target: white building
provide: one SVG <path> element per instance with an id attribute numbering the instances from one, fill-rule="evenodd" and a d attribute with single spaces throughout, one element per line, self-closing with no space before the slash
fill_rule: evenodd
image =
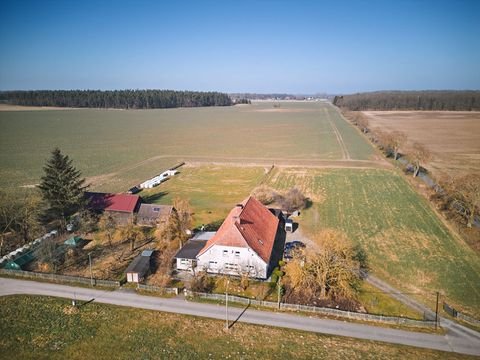
<path id="1" fill-rule="evenodd" d="M 217 232 L 196 255 L 196 265 L 199 270 L 203 270 L 209 273 L 229 274 L 238 276 L 246 274 L 251 277 L 265 279 L 269 276 L 271 271 L 278 263 L 282 256 L 285 239 L 285 233 L 283 220 L 276 216 L 255 198 L 250 197 L 242 203 L 233 208 Z"/>

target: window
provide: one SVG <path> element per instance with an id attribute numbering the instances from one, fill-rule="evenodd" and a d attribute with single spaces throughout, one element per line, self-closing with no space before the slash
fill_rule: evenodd
<path id="1" fill-rule="evenodd" d="M 223 255 L 224 257 L 228 256 L 228 250 L 223 250 Z"/>
<path id="2" fill-rule="evenodd" d="M 188 259 L 181 259 L 180 263 L 183 265 L 188 265 L 189 261 Z"/>
<path id="3" fill-rule="evenodd" d="M 225 264 L 225 270 L 237 270 L 237 266 L 236 264 L 226 263 Z"/>
<path id="4" fill-rule="evenodd" d="M 235 251 L 235 255 L 236 257 L 240 257 L 240 251 Z"/>
<path id="5" fill-rule="evenodd" d="M 158 207 L 154 207 L 153 210 L 155 212 L 159 212 L 160 210 L 160 208 Z"/>

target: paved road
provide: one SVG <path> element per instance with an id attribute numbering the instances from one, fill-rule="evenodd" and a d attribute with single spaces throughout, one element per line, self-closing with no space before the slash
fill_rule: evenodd
<path id="1" fill-rule="evenodd" d="M 248 323 L 280 327 L 355 338 L 379 341 L 444 351 L 455 352 L 480 356 L 480 340 L 473 337 L 454 337 L 413 332 L 333 320 L 321 319 L 290 314 L 263 311 L 248 309 L 242 314 L 242 308 L 230 308 L 229 313 L 231 322 L 239 317 L 238 321 Z M 217 319 L 225 319 L 225 310 L 223 306 L 190 302 L 177 298 L 172 299 L 144 296 L 124 291 L 107 291 L 14 279 L 0 278 L 0 296 L 11 294 L 23 294 L 42 295 L 66 298 L 75 298 L 79 300 L 87 301 L 92 299 L 96 302 L 175 313 L 192 315 Z"/>
<path id="2" fill-rule="evenodd" d="M 417 311 L 424 314 L 427 319 L 435 320 L 435 312 L 424 305 L 407 296 L 383 281 L 372 275 L 364 274 L 362 275 L 366 275 L 366 281 L 385 292 L 390 294 L 393 297 L 404 304 Z M 451 342 L 460 341 L 468 341 L 468 339 L 474 343 L 480 343 L 480 333 L 459 324 L 449 319 L 443 317 L 439 317 L 439 321 L 441 325 L 447 332 L 445 337 Z"/>

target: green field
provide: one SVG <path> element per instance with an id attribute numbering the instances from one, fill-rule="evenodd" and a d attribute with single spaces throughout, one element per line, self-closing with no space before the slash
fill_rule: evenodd
<path id="1" fill-rule="evenodd" d="M 337 160 L 343 158 L 342 148 L 334 132 L 335 128 L 340 133 L 352 159 L 367 160 L 373 156 L 373 148 L 338 113 L 331 105 L 319 102 L 282 102 L 279 108 L 273 108 L 274 103 L 261 102 L 251 105 L 228 107 L 192 108 L 150 110 L 97 110 L 93 109 L 73 110 L 0 111 L 0 187 L 13 189 L 38 183 L 44 163 L 54 146 L 58 146 L 73 159 L 78 169 L 104 190 L 111 186 L 111 191 L 125 190 L 128 186 L 140 182 L 174 164 L 179 160 L 207 160 L 249 162 L 263 161 L 268 163 L 283 159 L 291 161 Z M 125 180 L 125 184 L 120 183 L 119 179 Z"/>
<path id="2" fill-rule="evenodd" d="M 285 169 L 274 172 L 271 176 L 269 182 L 272 187 L 279 189 L 288 189 L 295 186 L 299 187 L 313 199 L 313 206 L 304 212 L 300 219 L 300 225 L 305 232 L 312 234 L 323 228 L 333 228 L 343 230 L 354 243 L 361 245 L 367 252 L 373 272 L 401 289 L 409 292 L 420 293 L 423 300 L 431 302 L 435 299 L 434 292 L 443 291 L 447 302 L 455 304 L 478 316 L 480 312 L 480 257 L 462 241 L 454 238 L 425 200 L 415 192 L 401 176 L 391 171 L 373 169 L 369 170 L 336 169 L 324 170 L 310 170 Z"/>
<path id="3" fill-rule="evenodd" d="M 442 359 L 467 359 L 472 357 L 457 354 L 375 342 L 239 323 L 235 324 L 227 335 L 223 330 L 223 321 L 151 311 L 92 303 L 72 312 L 69 300 L 43 297 L 9 296 L 0 298 L 0 357 L 4 359 L 141 359 L 202 359 L 207 358 L 262 359 L 394 359 L 417 358 Z"/>

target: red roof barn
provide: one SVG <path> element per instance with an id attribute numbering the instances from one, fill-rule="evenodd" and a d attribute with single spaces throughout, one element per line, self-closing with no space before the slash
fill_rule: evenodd
<path id="1" fill-rule="evenodd" d="M 132 214 L 137 211 L 140 201 L 140 197 L 136 195 L 124 194 L 98 193 L 100 192 L 87 192 L 86 195 L 88 201 L 88 205 L 92 210 L 99 211 L 104 211 L 126 213 Z"/>

